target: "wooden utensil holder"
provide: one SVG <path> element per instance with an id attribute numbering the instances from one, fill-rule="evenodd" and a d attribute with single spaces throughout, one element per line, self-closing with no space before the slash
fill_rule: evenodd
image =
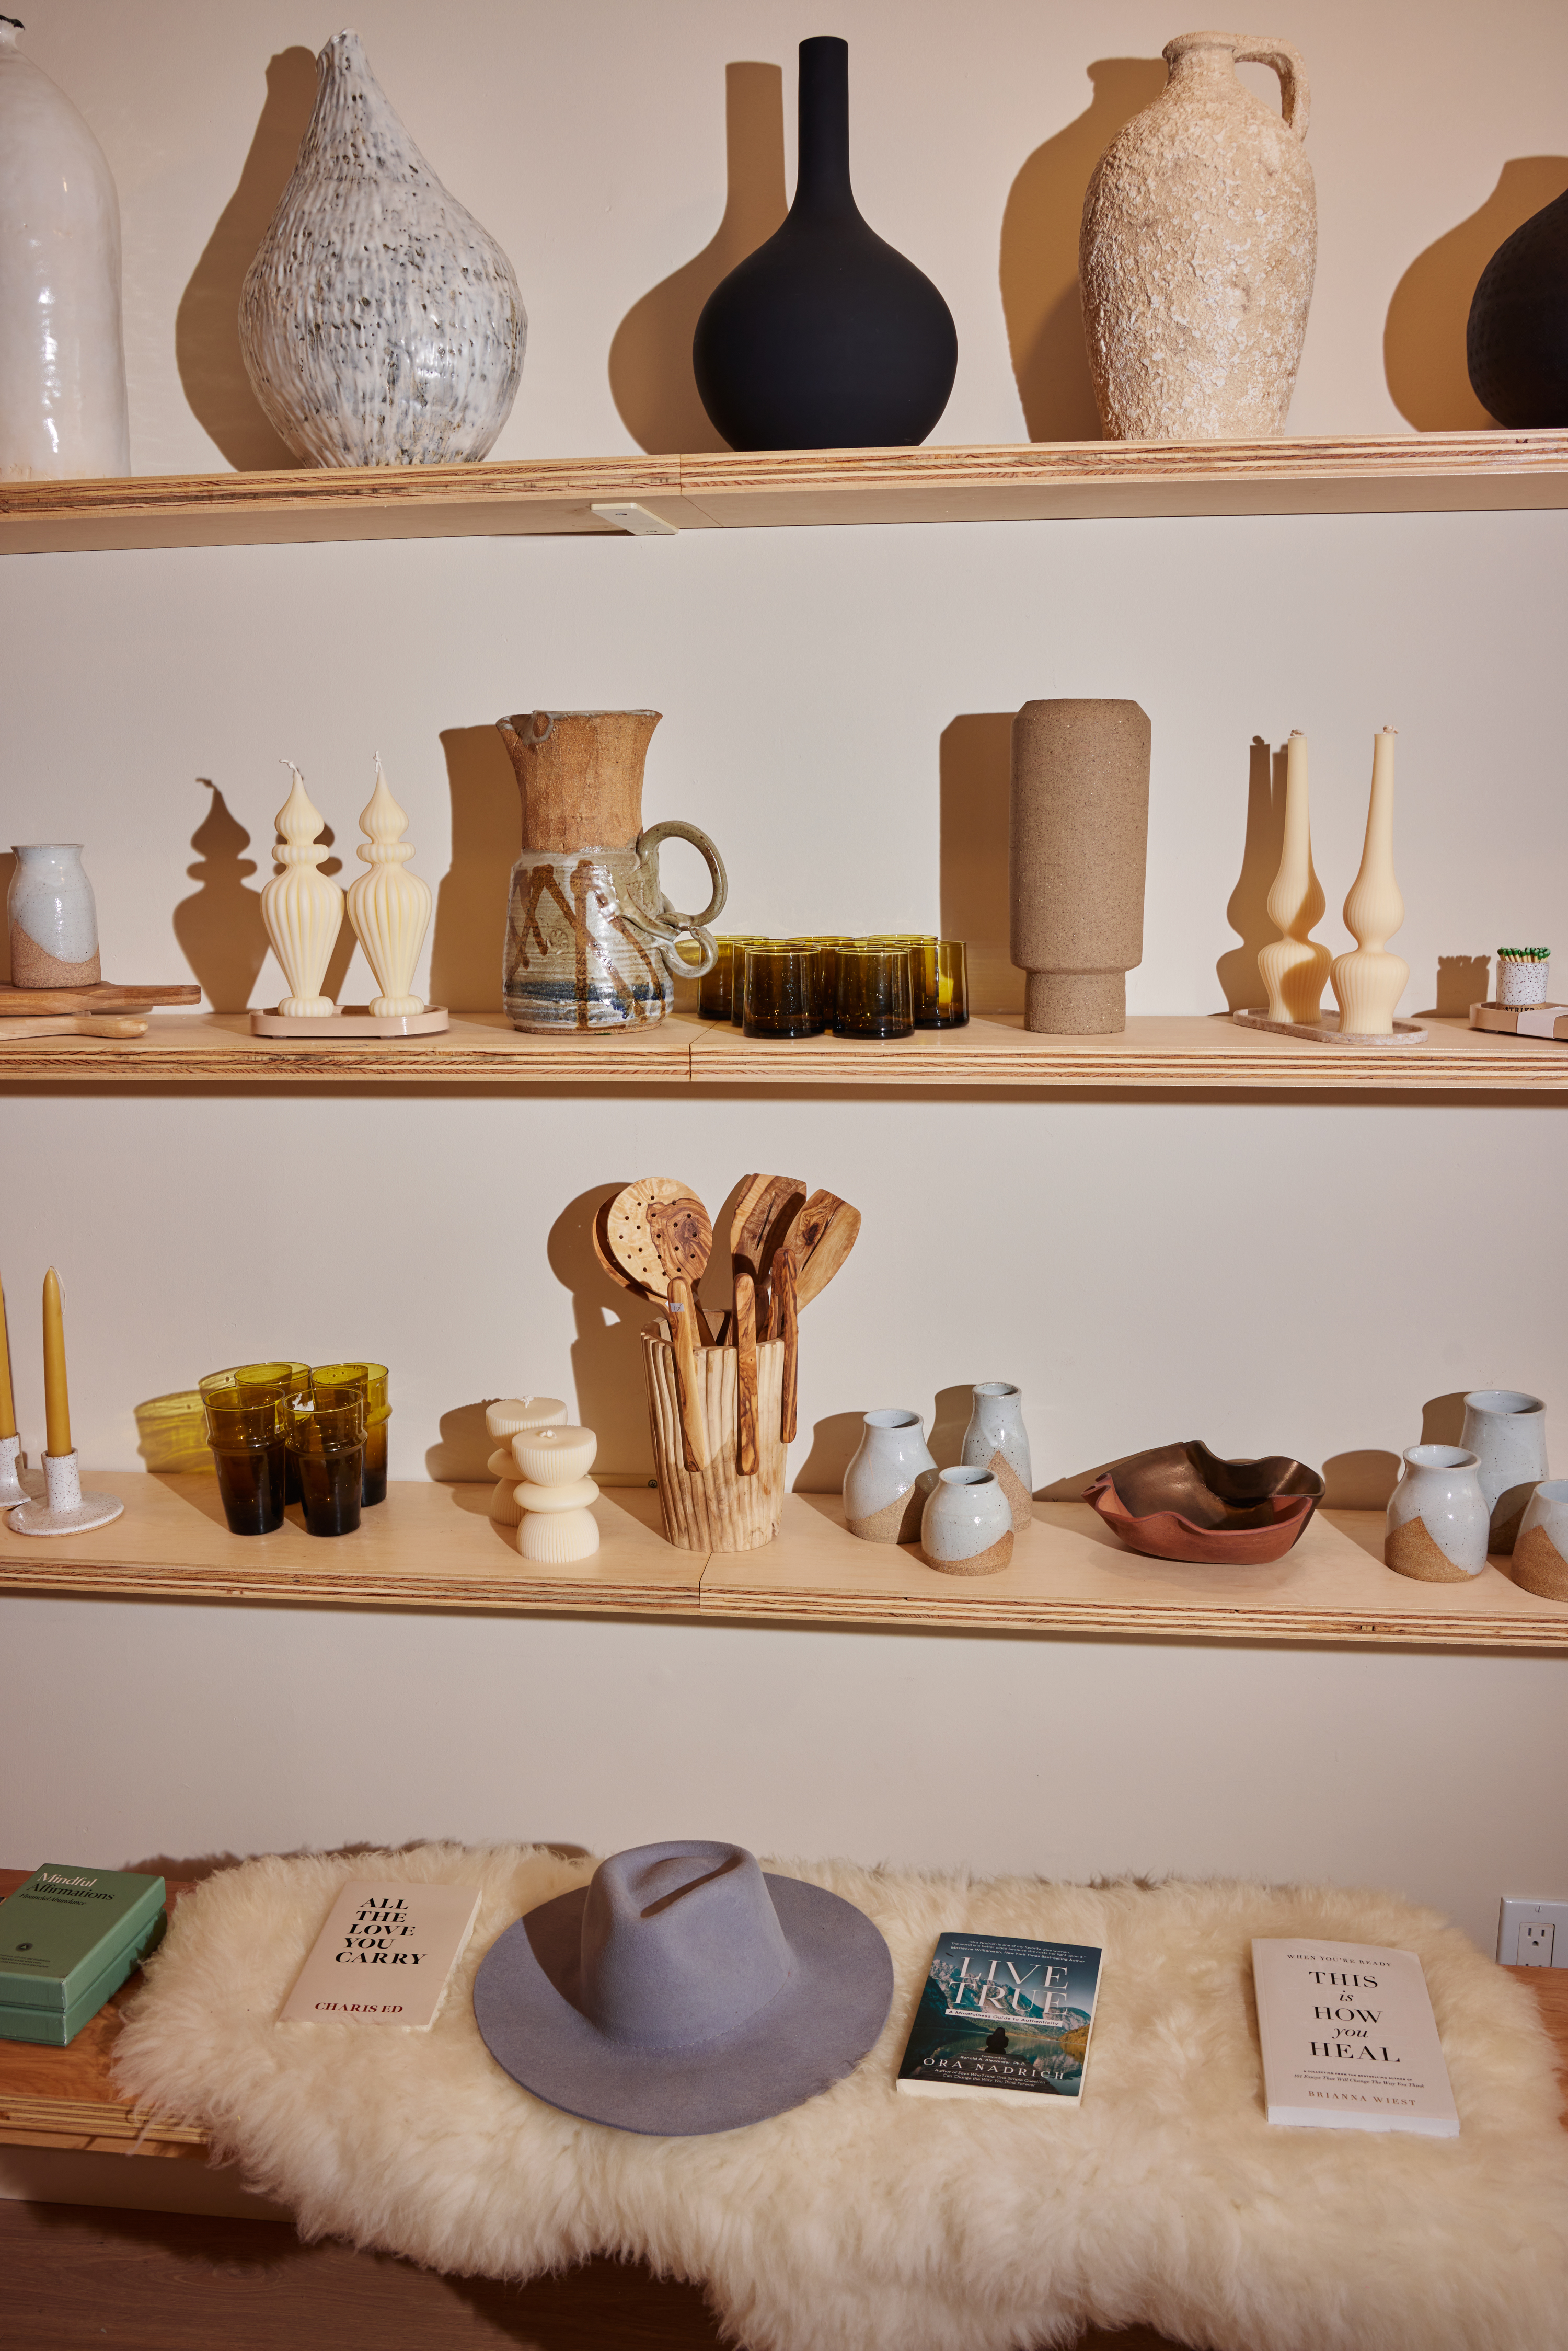
<path id="1" fill-rule="evenodd" d="M 666 1540 L 676 1548 L 736 1552 L 764 1547 L 778 1534 L 784 1489 L 786 1449 L 780 1437 L 784 1344 L 767 1341 L 758 1345 L 758 1412 L 757 1475 L 742 1477 L 737 1468 L 737 1354 L 735 1348 L 704 1347 L 697 1350 L 698 1390 L 708 1438 L 709 1467 L 699 1472 L 683 1467 L 680 1408 L 673 1347 L 661 1329 L 650 1327 L 642 1332 L 656 1474 Z"/>

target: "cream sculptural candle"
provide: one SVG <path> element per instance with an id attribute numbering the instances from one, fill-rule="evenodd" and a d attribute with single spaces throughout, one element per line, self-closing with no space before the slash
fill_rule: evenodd
<path id="1" fill-rule="evenodd" d="M 1395 1011 L 1409 978 L 1407 963 L 1386 950 L 1386 940 L 1404 922 L 1404 903 L 1395 876 L 1392 849 L 1396 730 L 1385 726 L 1374 739 L 1373 777 L 1362 863 L 1343 907 L 1343 920 L 1357 943 L 1355 950 L 1333 959 L 1331 977 L 1340 1012 L 1340 1029 L 1344 1035 L 1387 1036 L 1393 1033 Z"/>
<path id="2" fill-rule="evenodd" d="M 275 820 L 282 842 L 272 852 L 282 871 L 262 889 L 261 903 L 264 924 L 288 989 L 277 1010 L 289 1018 L 328 1018 L 335 1011 L 333 1001 L 319 991 L 342 920 L 345 896 L 341 889 L 316 870 L 330 852 L 318 839 L 326 822 L 307 794 L 301 771 L 287 760 L 293 780 L 289 797 Z"/>
<path id="3" fill-rule="evenodd" d="M 1266 901 L 1267 913 L 1281 935 L 1258 953 L 1259 972 L 1267 992 L 1267 1018 L 1272 1021 L 1317 1024 L 1321 1018 L 1321 998 L 1329 977 L 1331 958 L 1327 946 L 1309 935 L 1325 911 L 1325 897 L 1312 865 L 1310 826 L 1307 737 L 1299 730 L 1292 730 L 1288 742 L 1284 820 L 1281 863 Z"/>
<path id="4" fill-rule="evenodd" d="M 524 1558 L 537 1563 L 561 1565 L 591 1557 L 599 1550 L 599 1529 L 591 1508 L 600 1490 L 588 1473 L 597 1452 L 597 1435 L 590 1429 L 550 1424 L 518 1432 L 512 1439 L 511 1450 L 519 1476 L 515 1499 L 522 1514 L 517 1534 L 518 1550 Z"/>
<path id="5" fill-rule="evenodd" d="M 487 1469 L 498 1481 L 489 1507 L 489 1516 L 499 1525 L 517 1527 L 522 1515 L 515 1496 L 521 1475 L 509 1449 L 512 1437 L 521 1432 L 565 1423 L 567 1405 L 560 1397 L 531 1396 L 500 1399 L 486 1407 L 486 1428 L 497 1448 L 488 1458 Z"/>
<path id="6" fill-rule="evenodd" d="M 415 851 L 402 839 L 409 820 L 388 790 L 379 754 L 375 755 L 375 790 L 359 820 L 367 841 L 356 852 L 370 869 L 348 888 L 346 911 L 381 990 L 368 1009 L 382 1018 L 422 1013 L 426 1008 L 412 991 L 413 977 L 430 922 L 433 900 L 428 883 L 403 870 Z"/>

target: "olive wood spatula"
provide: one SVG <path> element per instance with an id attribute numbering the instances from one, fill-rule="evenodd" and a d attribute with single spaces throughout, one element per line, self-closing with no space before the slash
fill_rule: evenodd
<path id="1" fill-rule="evenodd" d="M 767 1280 L 771 1260 L 788 1225 L 805 1202 L 805 1186 L 800 1178 L 753 1175 L 745 1178 L 732 1215 L 730 1239 L 733 1270 L 735 1338 L 737 1354 L 737 1472 L 743 1476 L 756 1475 L 758 1464 L 758 1423 L 757 1297 L 759 1284 Z"/>
<path id="2" fill-rule="evenodd" d="M 806 1202 L 793 1220 L 772 1264 L 768 1336 L 781 1340 L 784 1347 L 780 1435 L 785 1445 L 796 1440 L 798 1407 L 799 1311 L 821 1294 L 852 1249 L 861 1226 L 861 1212 L 831 1192 L 820 1189 Z"/>
<path id="3" fill-rule="evenodd" d="M 624 1187 L 610 1203 L 604 1214 L 604 1235 L 612 1256 L 647 1294 L 665 1301 L 671 1329 L 681 1421 L 684 1466 L 690 1470 L 705 1469 L 709 1461 L 706 1417 L 702 1408 L 694 1280 L 706 1267 L 712 1242 L 711 1224 L 701 1203 L 679 1179 L 650 1176 Z"/>

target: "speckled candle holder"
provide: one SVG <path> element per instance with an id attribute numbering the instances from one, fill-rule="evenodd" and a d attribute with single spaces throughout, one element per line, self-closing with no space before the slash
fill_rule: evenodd
<path id="1" fill-rule="evenodd" d="M 123 1512 L 122 1501 L 105 1492 L 83 1491 L 80 1484 L 78 1454 L 74 1450 L 62 1456 L 43 1455 L 46 1490 L 43 1500 L 29 1499 L 11 1510 L 9 1524 L 19 1534 L 44 1537 L 67 1536 L 89 1531 L 111 1522 Z"/>
<path id="2" fill-rule="evenodd" d="M 30 1499 L 20 1479 L 18 1472 L 21 1457 L 19 1437 L 0 1437 L 0 1509 L 7 1509 L 23 1505 Z"/>

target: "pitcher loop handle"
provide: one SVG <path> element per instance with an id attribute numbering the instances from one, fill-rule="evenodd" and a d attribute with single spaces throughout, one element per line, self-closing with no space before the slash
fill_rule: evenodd
<path id="1" fill-rule="evenodd" d="M 636 844 L 643 885 L 643 902 L 636 917 L 653 934 L 666 967 L 674 977 L 698 979 L 712 969 L 716 960 L 716 945 L 706 926 L 721 912 L 727 897 L 727 878 L 721 857 L 710 838 L 697 828 L 682 820 L 665 820 L 642 832 Z M 660 842 L 670 838 L 681 838 L 696 847 L 708 867 L 713 886 L 708 905 L 698 914 L 681 914 L 672 906 L 660 886 L 657 854 Z M 702 958 L 697 964 L 685 960 L 679 952 L 680 940 L 687 935 L 698 943 Z"/>
<path id="2" fill-rule="evenodd" d="M 1300 52 L 1288 43 L 1275 38 L 1260 40 L 1238 47 L 1234 51 L 1235 62 L 1256 62 L 1274 69 L 1281 80 L 1282 120 L 1299 141 L 1305 139 L 1310 122 L 1310 94 L 1304 61 Z"/>

